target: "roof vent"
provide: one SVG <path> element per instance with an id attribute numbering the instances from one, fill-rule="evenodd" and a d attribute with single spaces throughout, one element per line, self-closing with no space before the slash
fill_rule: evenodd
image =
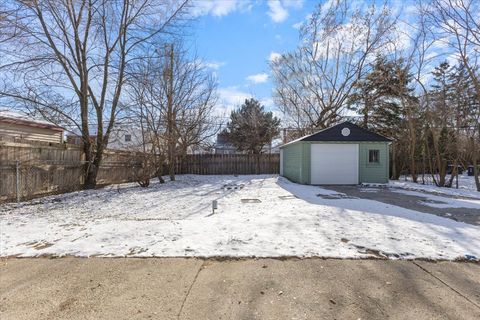
<path id="1" fill-rule="evenodd" d="M 341 132 L 342 135 L 346 137 L 350 135 L 350 129 L 348 128 L 343 128 Z"/>

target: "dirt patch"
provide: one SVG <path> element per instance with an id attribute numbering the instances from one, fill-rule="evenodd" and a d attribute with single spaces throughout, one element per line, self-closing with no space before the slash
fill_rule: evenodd
<path id="1" fill-rule="evenodd" d="M 131 249 L 130 247 L 128 254 L 127 252 L 127 256 L 130 256 L 143 253 L 149 250 L 141 247 L 132 247 Z"/>
<path id="2" fill-rule="evenodd" d="M 227 190 L 239 190 L 243 189 L 245 185 L 243 184 L 229 183 L 222 186 L 222 189 Z"/>
<path id="3" fill-rule="evenodd" d="M 371 249 L 366 247 L 353 244 L 352 245 L 359 250 L 358 251 L 358 252 L 364 254 L 372 256 L 378 259 L 386 260 L 390 259 L 394 259 L 407 258 L 413 254 L 407 252 L 398 254 L 396 253 L 390 253 L 386 252 L 376 249 Z"/>
<path id="4" fill-rule="evenodd" d="M 289 195 L 285 196 L 280 196 L 278 197 L 282 200 L 290 200 L 297 199 L 299 198 L 295 195 Z"/>
<path id="5" fill-rule="evenodd" d="M 21 244 L 22 245 L 23 245 L 34 248 L 34 249 L 39 250 L 45 249 L 54 245 L 54 243 L 51 243 L 43 240 L 41 241 L 34 241 Z"/>
<path id="6" fill-rule="evenodd" d="M 244 203 L 261 203 L 261 200 L 257 199 L 241 199 L 241 202 Z"/>
<path id="7" fill-rule="evenodd" d="M 356 199 L 356 197 L 354 197 L 344 194 L 338 193 L 340 194 L 327 194 L 329 195 L 321 194 L 317 194 L 316 196 L 321 198 L 323 199 L 330 200 L 347 199 Z"/>

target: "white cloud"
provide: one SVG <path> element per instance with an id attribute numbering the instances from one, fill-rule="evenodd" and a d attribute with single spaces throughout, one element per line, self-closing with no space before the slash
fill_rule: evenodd
<path id="1" fill-rule="evenodd" d="M 299 21 L 301 22 L 298 22 L 292 25 L 293 28 L 298 30 L 303 26 L 304 22 L 303 21 Z"/>
<path id="2" fill-rule="evenodd" d="M 289 13 L 288 12 L 283 6 L 280 0 L 269 0 L 268 3 L 269 11 L 266 13 L 269 15 L 273 22 L 278 23 L 285 21 L 288 17 Z"/>
<path id="3" fill-rule="evenodd" d="M 214 69 L 212 70 L 217 70 L 221 67 L 227 64 L 226 63 L 226 62 L 211 61 L 209 62 L 204 62 L 203 66 L 204 65 L 207 68 Z"/>
<path id="4" fill-rule="evenodd" d="M 260 100 L 260 104 L 264 106 L 267 110 L 271 110 L 272 109 L 274 105 L 274 101 L 273 98 L 269 97 L 268 98 L 264 98 Z"/>
<path id="5" fill-rule="evenodd" d="M 244 103 L 246 99 L 255 98 L 253 94 L 240 90 L 238 86 L 232 86 L 228 87 L 219 88 L 217 91 L 219 99 L 217 105 L 217 107 L 214 112 L 217 117 L 225 119 L 229 117 L 231 112 L 237 109 Z M 272 97 L 260 97 L 262 98 L 257 98 L 261 104 L 265 106 L 266 110 L 273 112 L 275 116 L 280 117 L 281 119 L 282 115 L 275 107 L 274 101 Z"/>
<path id="6" fill-rule="evenodd" d="M 301 29 L 302 26 L 306 23 L 312 18 L 312 14 L 307 14 L 304 19 L 303 21 L 300 21 L 292 25 L 293 28 L 298 30 Z"/>
<path id="7" fill-rule="evenodd" d="M 246 79 L 251 82 L 256 84 L 261 83 L 265 83 L 268 79 L 268 74 L 266 73 L 258 73 L 260 74 L 256 74 L 248 76 Z"/>
<path id="8" fill-rule="evenodd" d="M 288 8 L 297 9 L 302 8 L 304 0 L 268 0 L 268 5 L 269 9 L 267 13 L 269 15 L 273 22 L 278 23 L 285 21 L 289 15 Z"/>
<path id="9" fill-rule="evenodd" d="M 192 13 L 194 16 L 211 15 L 219 17 L 225 16 L 233 12 L 238 11 L 243 11 L 241 12 L 249 11 L 252 7 L 254 3 L 250 0 L 194 0 L 192 3 Z"/>
<path id="10" fill-rule="evenodd" d="M 303 6 L 304 0 L 283 0 L 283 5 L 286 7 L 297 9 L 301 9 Z"/>
<path id="11" fill-rule="evenodd" d="M 273 62 L 281 58 L 281 54 L 276 52 L 271 52 L 269 56 L 269 59 L 267 59 L 271 62 Z"/>
<path id="12" fill-rule="evenodd" d="M 218 103 L 218 107 L 216 110 L 217 115 L 220 117 L 228 117 L 231 111 L 235 110 L 237 108 L 242 104 L 243 104 L 245 100 L 253 97 L 253 95 L 249 93 L 239 90 L 237 86 L 229 86 L 231 87 L 218 88 L 217 93 L 219 98 Z"/>
<path id="13" fill-rule="evenodd" d="M 236 106 L 241 104 L 247 99 L 251 98 L 253 95 L 249 93 L 239 90 L 237 86 L 229 86 L 231 87 L 220 88 L 218 89 L 218 93 L 220 100 L 221 103 L 225 106 Z"/>

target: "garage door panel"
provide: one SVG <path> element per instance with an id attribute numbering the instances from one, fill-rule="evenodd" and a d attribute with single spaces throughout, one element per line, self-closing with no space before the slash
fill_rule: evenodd
<path id="1" fill-rule="evenodd" d="M 358 160 L 359 148 L 358 144 L 311 144 L 311 184 L 358 184 Z"/>

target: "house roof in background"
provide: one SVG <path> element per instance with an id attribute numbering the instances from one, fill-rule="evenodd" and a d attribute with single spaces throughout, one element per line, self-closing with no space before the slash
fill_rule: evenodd
<path id="1" fill-rule="evenodd" d="M 379 142 L 391 142 L 392 140 L 383 136 L 361 127 L 348 121 L 346 121 L 325 129 L 324 129 L 313 134 L 308 135 L 292 141 L 282 146 L 284 147 L 293 143 L 301 141 L 315 141 L 356 142 L 366 141 Z M 341 132 L 345 129 L 349 129 L 344 131 L 345 135 Z"/>
<path id="2" fill-rule="evenodd" d="M 9 110 L 0 110 L 0 122 L 5 123 L 18 125 L 22 125 L 39 128 L 48 129 L 61 132 L 65 129 L 52 123 L 44 120 L 37 119 L 33 117 L 23 113 L 16 112 Z"/>

